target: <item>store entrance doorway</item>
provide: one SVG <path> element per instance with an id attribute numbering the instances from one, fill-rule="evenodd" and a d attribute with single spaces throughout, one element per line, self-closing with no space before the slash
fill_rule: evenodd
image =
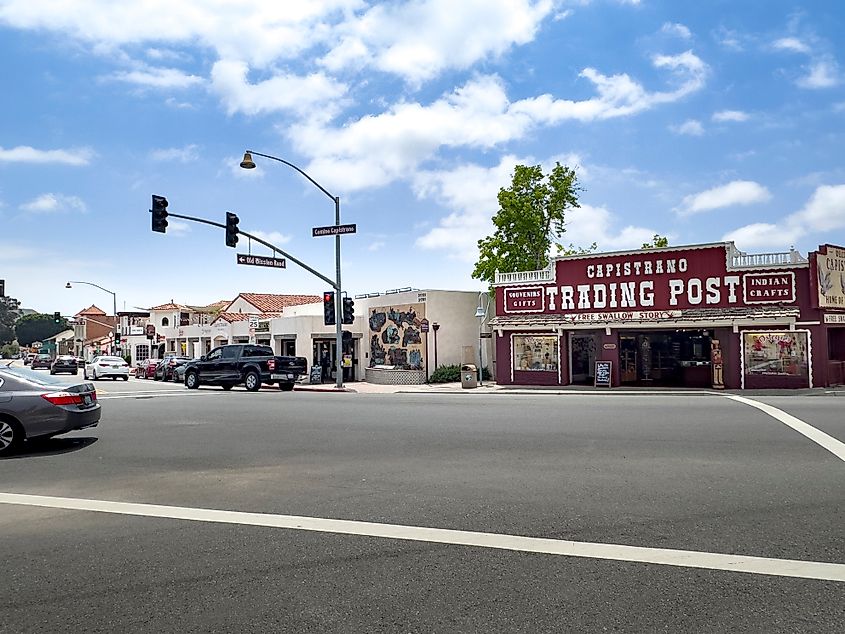
<path id="1" fill-rule="evenodd" d="M 620 380 L 622 385 L 692 387 L 711 387 L 712 383 L 710 356 L 712 331 L 682 329 L 673 331 L 654 331 L 628 332 L 620 335 Z"/>
<path id="2" fill-rule="evenodd" d="M 570 382 L 574 385 L 592 385 L 594 381 L 594 372 L 598 339 L 598 332 L 571 332 L 570 339 L 570 351 L 571 355 L 570 362 L 571 373 Z"/>
<path id="3" fill-rule="evenodd" d="M 319 338 L 313 340 L 312 351 L 312 365 L 323 366 L 326 353 L 328 353 L 329 366 L 327 372 L 323 372 L 323 383 L 336 382 L 337 347 L 335 338 Z M 358 364 L 355 341 L 351 336 L 345 336 L 342 341 L 343 377 L 343 382 L 351 382 L 356 380 L 355 370 Z"/>

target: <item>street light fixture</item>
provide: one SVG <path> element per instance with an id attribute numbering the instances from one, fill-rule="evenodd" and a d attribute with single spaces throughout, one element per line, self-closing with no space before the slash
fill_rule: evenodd
<path id="1" fill-rule="evenodd" d="M 297 171 L 334 202 L 335 210 L 335 225 L 340 226 L 340 198 L 333 195 L 303 170 L 289 161 L 270 155 L 250 150 L 246 150 L 239 166 L 244 169 L 254 169 L 256 165 L 253 159 L 253 155 L 259 156 L 279 162 Z M 342 340 L 342 316 L 341 312 L 342 302 L 338 301 L 335 306 L 336 342 L 336 389 L 343 389 Z M 338 298 L 342 297 L 341 286 L 341 266 L 340 233 L 335 234 L 336 277 L 333 286 Z"/>
<path id="2" fill-rule="evenodd" d="M 67 289 L 71 289 L 73 284 L 83 284 L 93 286 L 112 295 L 113 299 L 113 314 L 115 321 L 114 343 L 112 351 L 113 355 L 117 352 L 116 348 L 120 339 L 118 318 L 116 312 L 116 293 L 94 283 L 85 281 L 67 281 L 65 288 Z"/>
<path id="3" fill-rule="evenodd" d="M 482 337 L 481 338 L 483 320 L 486 314 L 486 312 L 482 304 L 481 296 L 479 296 L 479 305 L 476 310 L 475 317 L 479 319 L 479 340 L 478 338 L 479 366 L 478 370 L 479 376 L 478 384 L 482 386 L 483 372 Z"/>

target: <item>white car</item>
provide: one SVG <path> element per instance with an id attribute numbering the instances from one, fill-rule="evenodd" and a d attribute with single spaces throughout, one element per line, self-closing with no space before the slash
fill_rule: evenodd
<path id="1" fill-rule="evenodd" d="M 121 377 L 124 381 L 128 381 L 129 375 L 129 366 L 123 358 L 115 356 L 96 356 L 84 366 L 84 378 L 94 380 L 102 378 L 110 378 L 114 380 Z"/>

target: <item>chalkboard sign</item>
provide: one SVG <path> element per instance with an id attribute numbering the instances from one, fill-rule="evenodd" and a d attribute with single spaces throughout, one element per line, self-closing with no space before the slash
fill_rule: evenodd
<path id="1" fill-rule="evenodd" d="M 322 383 L 322 370 L 321 366 L 317 365 L 313 365 L 310 371 L 309 382 L 312 384 L 318 384 Z"/>
<path id="2" fill-rule="evenodd" d="M 612 361 L 595 361 L 594 382 L 594 386 L 599 387 L 611 387 L 612 379 Z"/>

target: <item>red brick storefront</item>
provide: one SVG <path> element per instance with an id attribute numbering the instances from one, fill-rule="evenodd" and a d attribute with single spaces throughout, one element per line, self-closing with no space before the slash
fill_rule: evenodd
<path id="1" fill-rule="evenodd" d="M 496 349 L 497 381 L 501 384 L 544 385 L 593 384 L 596 361 L 610 361 L 612 385 L 754 388 L 772 388 L 825 386 L 842 382 L 845 363 L 845 249 L 825 245 L 805 259 L 796 252 L 750 255 L 739 252 L 732 243 L 711 244 L 556 258 L 545 271 L 498 274 L 496 283 L 496 316 L 492 323 Z"/>

